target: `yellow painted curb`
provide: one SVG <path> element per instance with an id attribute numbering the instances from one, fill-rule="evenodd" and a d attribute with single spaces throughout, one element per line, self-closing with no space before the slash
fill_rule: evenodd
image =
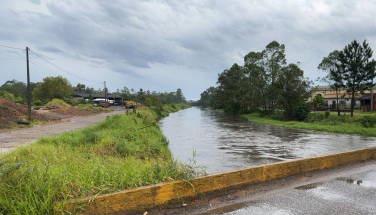
<path id="1" fill-rule="evenodd" d="M 81 214 L 129 214 L 146 211 L 146 210 L 171 203 L 181 202 L 192 198 L 201 194 L 206 194 L 218 192 L 243 186 L 271 180 L 284 177 L 295 174 L 308 172 L 321 169 L 329 168 L 352 163 L 376 158 L 376 147 L 357 150 L 347 152 L 288 161 L 250 167 L 206 176 L 187 181 L 180 181 L 169 183 L 162 183 L 154 185 L 125 190 L 120 192 L 95 196 L 90 196 L 79 199 L 72 199 L 63 203 L 59 202 L 55 204 L 55 212 L 62 213 L 75 212 Z"/>

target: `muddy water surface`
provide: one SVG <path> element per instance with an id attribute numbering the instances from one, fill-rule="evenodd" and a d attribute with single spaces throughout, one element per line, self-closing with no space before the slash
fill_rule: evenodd
<path id="1" fill-rule="evenodd" d="M 213 173 L 244 167 L 287 160 L 297 158 L 301 158 L 340 152 L 350 150 L 376 146 L 376 138 L 353 135 L 336 134 L 321 132 L 292 129 L 266 125 L 250 122 L 243 117 L 226 114 L 220 111 L 213 111 L 196 107 L 191 108 L 174 113 L 160 121 L 160 126 L 164 134 L 169 141 L 169 146 L 175 158 L 185 163 L 189 163 L 192 159 L 194 150 L 196 151 L 195 164 L 206 166 L 206 173 Z"/>

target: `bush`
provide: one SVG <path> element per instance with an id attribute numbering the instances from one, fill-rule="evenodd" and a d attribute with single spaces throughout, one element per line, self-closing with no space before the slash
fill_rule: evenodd
<path id="1" fill-rule="evenodd" d="M 43 104 L 44 103 L 40 100 L 36 100 L 32 103 L 37 106 L 42 106 Z"/>
<path id="2" fill-rule="evenodd" d="M 376 122 L 376 117 L 374 116 L 364 116 L 360 121 L 361 125 L 366 128 L 371 128 L 375 126 Z"/>
<path id="3" fill-rule="evenodd" d="M 330 111 L 326 111 L 325 114 L 325 118 L 328 118 L 329 117 L 331 112 Z"/>
<path id="4" fill-rule="evenodd" d="M 52 101 L 48 102 L 45 106 L 45 108 L 50 109 L 56 109 L 60 108 L 69 107 L 70 105 L 59 99 L 53 99 Z"/>
<path id="5" fill-rule="evenodd" d="M 319 122 L 325 119 L 326 118 L 326 114 L 325 116 L 321 113 L 317 112 L 315 113 L 310 113 L 306 119 L 305 122 L 310 123 Z"/>
<path id="6" fill-rule="evenodd" d="M 285 113 L 281 111 L 277 111 L 275 112 L 274 113 L 274 114 L 270 116 L 271 119 L 280 121 L 284 121 L 285 118 L 283 113 Z M 261 118 L 261 113 L 260 116 Z"/>
<path id="7" fill-rule="evenodd" d="M 13 94 L 6 91 L 0 91 L 0 97 L 13 101 L 15 101 L 15 98 Z"/>
<path id="8" fill-rule="evenodd" d="M 310 114 L 311 109 L 311 105 L 309 103 L 301 102 L 293 108 L 293 112 L 292 115 L 294 120 L 299 121 L 305 121 L 303 120 L 307 119 L 309 112 Z"/>

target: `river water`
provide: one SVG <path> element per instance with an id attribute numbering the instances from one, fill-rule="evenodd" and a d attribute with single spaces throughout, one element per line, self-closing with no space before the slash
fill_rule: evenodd
<path id="1" fill-rule="evenodd" d="M 159 124 L 164 134 L 169 141 L 169 146 L 175 159 L 188 163 L 192 162 L 193 156 L 193 151 L 197 151 L 194 159 L 197 165 L 206 166 L 206 173 L 215 173 L 250 166 L 287 160 L 298 158 L 302 158 L 340 152 L 350 150 L 376 146 L 376 138 L 372 137 L 366 137 L 355 135 L 335 134 L 323 132 L 302 130 L 286 128 L 250 122 L 243 117 L 230 115 L 223 112 L 204 109 L 197 107 L 192 107 L 169 115 L 161 120 Z"/>

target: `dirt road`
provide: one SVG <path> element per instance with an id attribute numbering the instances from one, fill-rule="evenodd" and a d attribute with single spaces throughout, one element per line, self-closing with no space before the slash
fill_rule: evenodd
<path id="1" fill-rule="evenodd" d="M 97 123 L 104 120 L 108 116 L 116 114 L 124 113 L 124 109 L 118 108 L 111 112 L 103 113 L 91 116 L 79 117 L 66 116 L 67 121 L 65 122 L 41 125 L 36 125 L 30 128 L 19 130 L 2 133 L 0 133 L 0 153 L 8 151 L 17 146 L 30 143 L 36 141 L 40 137 L 54 135 L 83 128 Z"/>

